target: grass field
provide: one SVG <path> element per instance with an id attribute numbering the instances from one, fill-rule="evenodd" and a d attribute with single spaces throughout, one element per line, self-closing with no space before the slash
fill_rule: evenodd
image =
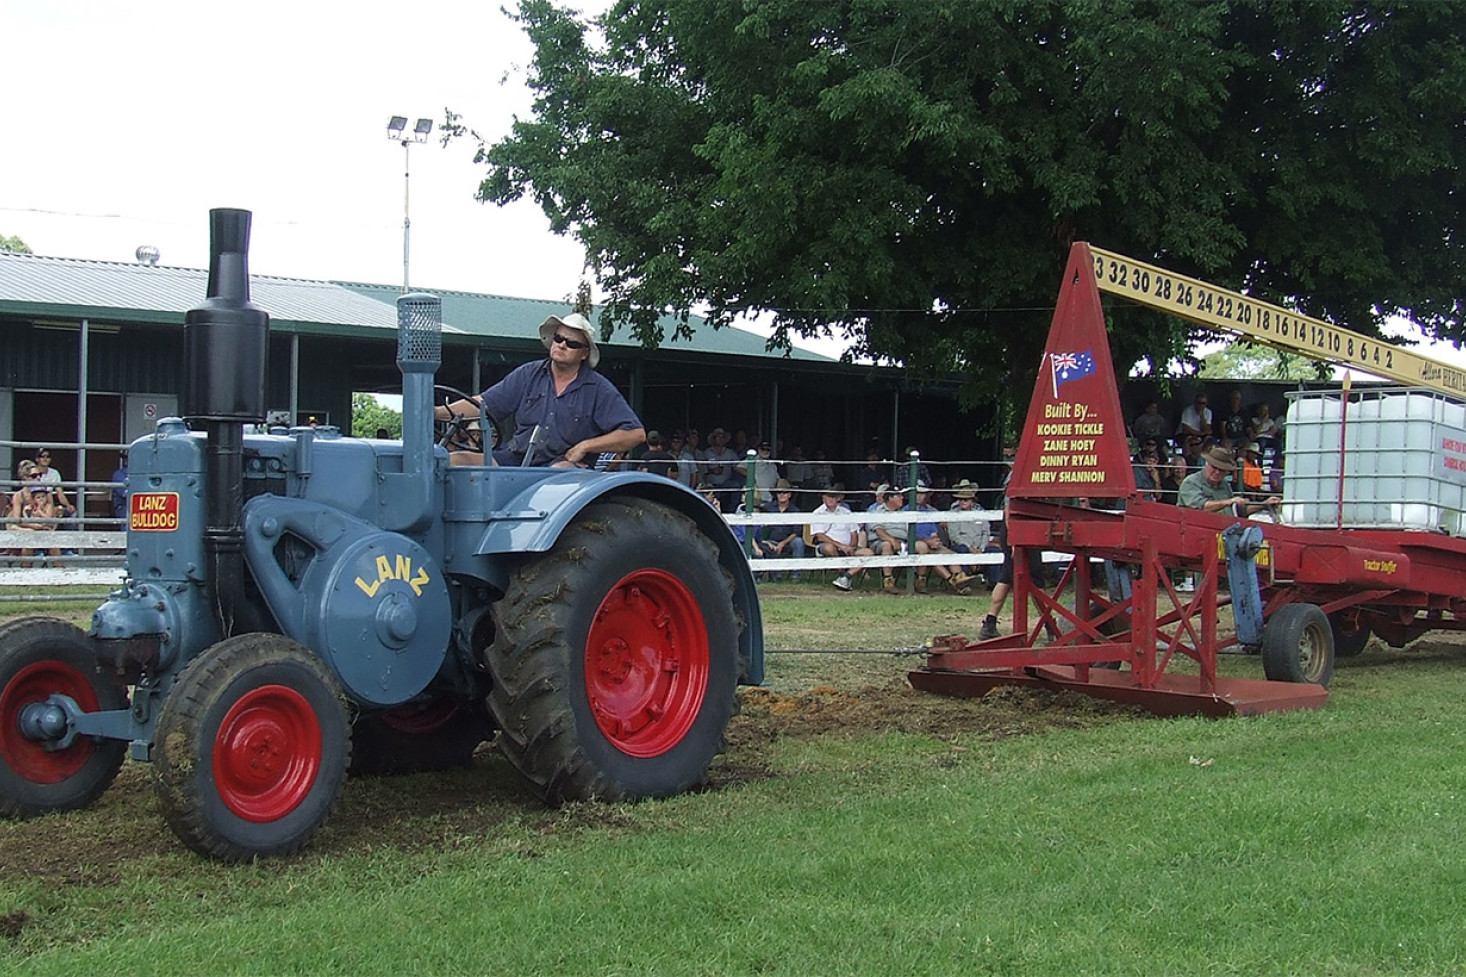
<path id="1" fill-rule="evenodd" d="M 1061 697 L 1008 690 L 971 702 L 915 694 L 901 678 L 920 658 L 870 654 L 770 654 L 768 689 L 750 691 L 708 791 L 652 804 L 543 809 L 491 753 L 454 773 L 352 781 L 317 844 L 297 857 L 238 868 L 204 863 L 171 838 L 149 793 L 146 769 L 132 766 L 94 809 L 0 828 L 0 971 L 18 974 L 140 973 L 379 974 L 1445 974 L 1466 971 L 1466 849 L 1459 810 L 1466 791 L 1466 647 L 1425 642 L 1403 653 L 1374 646 L 1337 667 L 1330 704 L 1321 711 L 1232 720 L 1162 720 Z M 936 632 L 975 632 L 986 598 L 844 596 L 809 587 L 767 589 L 764 607 L 770 648 L 831 651 L 911 649 Z M 1256 660 L 1227 657 L 1228 672 L 1260 676 Z"/>

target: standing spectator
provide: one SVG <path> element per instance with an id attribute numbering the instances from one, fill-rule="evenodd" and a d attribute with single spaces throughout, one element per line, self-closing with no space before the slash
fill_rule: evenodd
<path id="1" fill-rule="evenodd" d="M 857 487 L 856 505 L 865 508 L 881 504 L 882 499 L 877 487 L 889 484 L 886 467 L 881 464 L 880 453 L 873 449 L 866 452 L 866 464 L 858 471 L 855 483 Z"/>
<path id="2" fill-rule="evenodd" d="M 825 451 L 821 448 L 815 448 L 809 470 L 809 477 L 803 488 L 821 489 L 834 483 L 833 467 L 827 460 Z"/>
<path id="3" fill-rule="evenodd" d="M 1204 438 L 1213 436 L 1214 414 L 1208 406 L 1207 394 L 1199 391 L 1195 396 L 1192 404 L 1183 410 L 1176 433 L 1183 441 L 1189 437 Z"/>
<path id="4" fill-rule="evenodd" d="M 1265 498 L 1268 493 L 1264 489 L 1264 474 L 1261 462 L 1261 450 L 1258 443 L 1249 441 L 1243 447 L 1241 458 L 1241 479 L 1243 491 L 1250 499 L 1257 500 Z"/>
<path id="5" fill-rule="evenodd" d="M 762 441 L 758 444 L 754 476 L 756 493 L 756 504 L 761 507 L 773 503 L 773 486 L 781 480 L 777 466 L 772 457 L 772 445 L 767 441 Z M 746 487 L 746 474 L 745 461 L 736 469 L 740 474 L 740 487 Z"/>
<path id="6" fill-rule="evenodd" d="M 771 524 L 762 527 L 761 535 L 754 538 L 761 543 L 765 556 L 801 559 L 806 556 L 806 546 L 803 537 L 803 526 L 798 524 Z M 766 513 L 791 513 L 799 511 L 793 504 L 792 486 L 787 479 L 778 479 L 773 487 L 773 501 L 761 507 Z M 800 571 L 792 571 L 791 578 L 797 582 L 801 576 Z"/>
<path id="7" fill-rule="evenodd" d="M 1131 435 L 1139 441 L 1143 441 L 1147 436 L 1158 441 L 1166 437 L 1169 431 L 1165 418 L 1159 413 L 1159 402 L 1153 399 L 1147 402 L 1142 412 L 1133 421 L 1131 427 Z"/>
<path id="8" fill-rule="evenodd" d="M 821 521 L 821 517 L 838 514 L 850 515 L 851 510 L 843 504 L 844 485 L 836 481 L 822 490 L 822 505 L 811 514 L 811 536 L 817 555 L 828 557 L 859 557 L 872 555 L 872 551 L 866 544 L 866 532 L 858 523 Z M 848 592 L 863 571 L 846 567 L 832 583 L 837 589 Z"/>
<path id="9" fill-rule="evenodd" d="M 671 478 L 675 477 L 672 473 L 675 463 L 670 453 L 664 445 L 662 436 L 658 430 L 649 431 L 646 437 L 647 449 L 643 454 L 639 465 L 640 469 L 649 473 Z"/>
<path id="10" fill-rule="evenodd" d="M 810 483 L 812 466 L 804 457 L 803 448 L 797 444 L 792 447 L 785 469 L 785 476 L 794 488 L 808 488 Z"/>
<path id="11" fill-rule="evenodd" d="M 40 481 L 48 486 L 52 494 L 56 516 L 60 518 L 68 518 L 75 515 L 75 509 L 61 485 L 63 480 L 60 472 L 52 466 L 52 457 L 49 449 L 42 447 L 37 452 L 35 462 L 38 468 Z M 60 528 L 55 525 L 50 528 Z"/>
<path id="12" fill-rule="evenodd" d="M 1241 391 L 1234 389 L 1229 394 L 1227 408 L 1221 419 L 1218 433 L 1224 447 L 1234 450 L 1240 450 L 1249 439 L 1250 420 L 1243 407 L 1243 397 Z"/>
<path id="13" fill-rule="evenodd" d="M 678 462 L 678 480 L 690 488 L 695 488 L 700 478 L 696 442 L 699 434 L 695 429 L 691 429 L 684 435 L 682 431 L 674 432 L 670 452 Z"/>
<path id="14" fill-rule="evenodd" d="M 740 486 L 739 463 L 741 459 L 728 447 L 728 434 L 720 426 L 709 433 L 709 446 L 703 454 L 702 459 L 705 463 L 699 477 L 714 487 L 725 510 L 735 509 L 738 504 L 738 490 Z"/>
<path id="15" fill-rule="evenodd" d="M 123 519 L 128 518 L 128 504 L 129 490 L 127 485 L 128 471 L 128 449 L 123 449 L 120 453 L 118 469 L 112 474 L 111 480 L 114 484 L 111 493 L 111 504 L 114 518 Z"/>

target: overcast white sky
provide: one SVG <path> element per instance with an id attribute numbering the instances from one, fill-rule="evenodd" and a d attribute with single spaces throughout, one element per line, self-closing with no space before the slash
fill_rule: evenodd
<path id="1" fill-rule="evenodd" d="M 0 154 L 0 234 L 20 236 L 37 254 L 131 262 L 139 245 L 156 245 L 165 265 L 207 267 L 207 211 L 220 205 L 253 210 L 252 271 L 289 277 L 401 283 L 404 149 L 385 137 L 388 116 L 430 117 L 437 127 L 447 106 L 491 140 L 507 133 L 515 114 L 526 117 L 532 100 L 524 82 L 532 47 L 495 0 L 380 2 L 142 0 L 138 2 L 0 0 L 0 37 L 5 39 L 4 152 Z M 554 235 L 532 201 L 500 208 L 473 200 L 483 170 L 472 163 L 472 145 L 462 140 L 445 149 L 435 141 L 411 148 L 411 280 L 414 286 L 554 300 L 572 295 L 583 271 L 577 243 Z M 1466 365 L 1463 354 L 1447 348 L 1432 353 Z M 604 10 L 610 0 L 581 0 L 581 9 Z M 836 343 L 810 343 L 827 355 L 839 355 Z"/>
<path id="2" fill-rule="evenodd" d="M 441 120 L 446 105 L 488 137 L 506 133 L 515 113 L 526 114 L 531 98 L 523 83 L 530 45 L 494 2 L 328 3 L 251 0 L 247 3 L 147 0 L 140 3 L 43 3 L 0 0 L 0 35 L 6 39 L 5 153 L 0 154 L 0 233 L 19 236 L 39 254 L 131 262 L 142 243 L 158 246 L 164 264 L 207 267 L 207 210 L 223 205 L 254 211 L 251 270 L 272 275 L 394 283 L 402 280 L 404 149 L 386 138 L 386 121 L 393 114 Z M 571 241 L 551 235 L 533 204 L 502 209 L 473 201 L 481 169 L 471 163 L 472 146 L 462 141 L 444 150 L 435 142 L 411 148 L 412 281 L 414 285 L 553 299 L 573 293 L 581 271 L 581 250 Z"/>

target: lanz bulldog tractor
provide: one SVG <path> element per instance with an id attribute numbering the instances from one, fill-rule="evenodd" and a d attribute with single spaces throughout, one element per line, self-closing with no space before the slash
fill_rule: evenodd
<path id="1" fill-rule="evenodd" d="M 399 364 L 403 374 L 403 441 L 353 439 L 302 427 L 267 436 L 244 431 L 264 418 L 269 315 L 249 303 L 248 211 L 213 210 L 208 298 L 186 315 L 183 413 L 132 444 L 126 580 L 94 614 L 87 632 L 59 620 L 32 616 L 0 626 L 0 815 L 23 817 L 84 807 L 107 789 L 126 757 L 151 762 L 164 816 L 188 847 L 226 862 L 287 853 L 305 846 L 329 814 L 349 771 L 439 768 L 466 761 L 489 739 L 550 804 L 579 799 L 626 800 L 674 795 L 702 783 L 737 705 L 735 686 L 763 680 L 762 624 L 751 573 L 730 529 L 696 494 L 665 478 L 638 473 L 527 467 L 450 466 L 432 417 L 442 332 L 436 297 L 417 294 L 399 298 Z"/>

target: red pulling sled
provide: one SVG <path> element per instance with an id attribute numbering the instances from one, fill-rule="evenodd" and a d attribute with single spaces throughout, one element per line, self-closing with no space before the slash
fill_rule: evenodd
<path id="1" fill-rule="evenodd" d="M 914 688 L 950 695 L 979 695 L 1002 683 L 1066 689 L 1142 706 L 1162 715 L 1246 715 L 1324 705 L 1335 655 L 1358 654 L 1372 633 L 1397 647 L 1431 630 L 1466 628 L 1466 540 L 1430 532 L 1381 529 L 1307 529 L 1260 523 L 1143 500 L 1137 493 L 1100 300 L 1101 288 L 1210 326 L 1417 384 L 1463 389 L 1461 372 L 1404 351 L 1387 349 L 1388 370 L 1369 366 L 1385 347 L 1271 305 L 1078 243 L 1072 249 L 1008 488 L 1008 538 L 1014 549 L 1014 634 L 976 643 L 956 635 L 938 636 L 924 667 L 909 674 Z M 1027 556 L 1033 548 L 1071 552 L 1074 558 L 1051 591 L 1030 577 Z M 1217 654 L 1227 649 L 1261 653 L 1267 680 L 1218 676 Z M 1091 586 L 1093 561 L 1107 561 L 1109 587 Z M 1079 506 L 1080 499 L 1125 501 L 1123 512 Z M 1195 591 L 1179 593 L 1171 581 L 1179 571 L 1196 575 Z M 1236 627 L 1221 631 L 1218 611 L 1232 609 Z M 1072 606 L 1060 598 L 1072 588 Z"/>

